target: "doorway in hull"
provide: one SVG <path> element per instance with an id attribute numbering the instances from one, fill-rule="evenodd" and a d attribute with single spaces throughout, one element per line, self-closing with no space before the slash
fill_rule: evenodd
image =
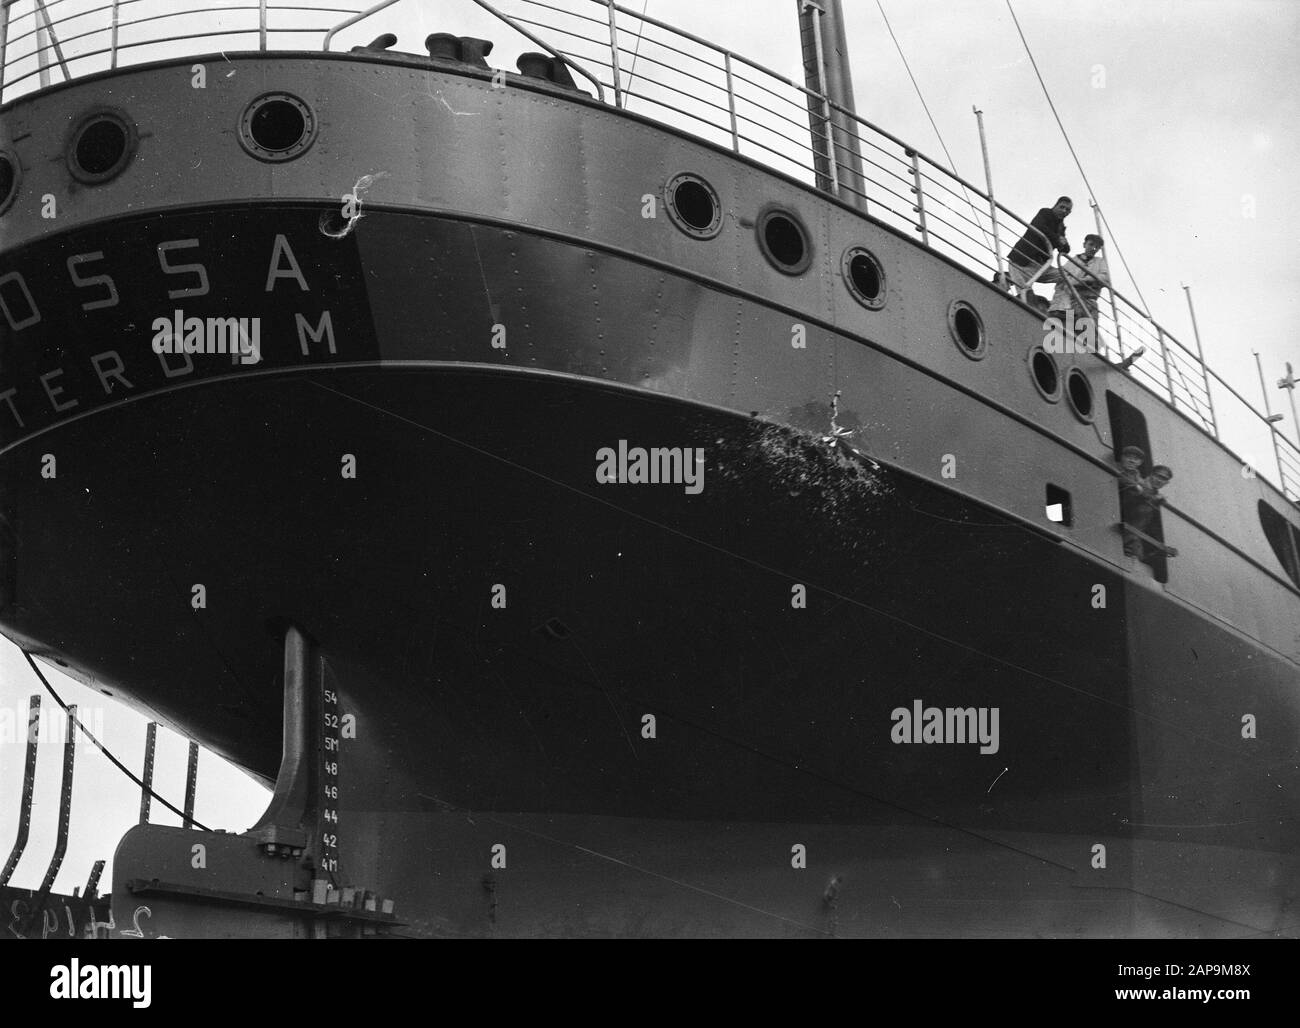
<path id="1" fill-rule="evenodd" d="M 1106 396 L 1114 450 L 1113 458 L 1117 466 L 1121 466 L 1121 453 L 1126 447 L 1135 446 L 1141 449 L 1144 455 L 1139 472 L 1144 479 L 1148 477 L 1156 463 L 1149 438 L 1145 416 L 1138 409 L 1108 390 Z M 1150 513 L 1150 521 L 1139 530 L 1158 545 L 1139 539 L 1138 544 L 1142 551 L 1141 561 L 1153 569 L 1156 580 L 1163 583 L 1168 581 L 1168 558 L 1165 550 L 1161 509 L 1157 505 Z M 1121 488 L 1121 512 L 1128 505 Z M 1131 514 L 1122 514 L 1127 524 Z"/>
<path id="2" fill-rule="evenodd" d="M 1284 516 L 1261 498 L 1258 502 L 1258 512 L 1261 526 L 1279 562 L 1293 583 L 1300 589 L 1300 530 L 1290 524 Z"/>

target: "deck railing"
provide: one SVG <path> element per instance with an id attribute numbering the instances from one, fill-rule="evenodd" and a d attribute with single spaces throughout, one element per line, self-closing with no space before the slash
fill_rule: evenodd
<path id="1" fill-rule="evenodd" d="M 509 25 L 531 44 L 563 57 L 607 102 L 666 123 L 834 194 L 982 277 L 992 280 L 1028 223 L 984 191 L 894 135 L 838 107 L 805 86 L 721 46 L 609 0 L 472 0 L 481 14 Z M 386 0 L 366 6 L 315 0 L 228 0 L 187 5 L 184 0 L 0 0 L 0 102 L 59 81 L 138 62 L 230 50 L 329 50 L 342 30 L 353 45 L 393 25 L 369 18 L 399 5 L 426 15 L 434 6 L 427 0 Z M 1199 346 L 1193 351 L 1131 299 L 1113 286 L 1098 306 L 1097 357 L 1126 367 L 1134 378 L 1262 473 L 1265 467 L 1263 433 L 1272 449 L 1278 484 L 1289 498 L 1300 501 L 1300 449 L 1266 416 L 1204 362 Z M 435 7 L 445 29 L 472 6 L 447 0 Z M 844 163 L 853 148 L 861 152 L 861 171 Z M 838 122 L 825 116 L 829 105 L 845 116 Z M 809 121 L 810 100 L 820 114 Z"/>

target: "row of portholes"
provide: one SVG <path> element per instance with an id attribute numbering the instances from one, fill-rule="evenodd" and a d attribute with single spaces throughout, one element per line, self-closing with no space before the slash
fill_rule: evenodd
<path id="1" fill-rule="evenodd" d="M 1033 346 L 1029 353 L 1031 378 L 1042 397 L 1052 403 L 1058 402 L 1063 392 L 1074 414 L 1083 422 L 1090 423 L 1094 420 L 1094 399 L 1092 387 L 1085 373 L 1078 367 L 1069 368 L 1065 377 L 1064 391 L 1062 389 L 1061 378 L 1055 358 L 1040 346 Z"/>
<path id="2" fill-rule="evenodd" d="M 962 299 L 950 303 L 948 318 L 950 331 L 961 352 L 974 361 L 982 359 L 988 350 L 982 320 L 972 305 Z M 1062 396 L 1061 377 L 1055 358 L 1038 344 L 1029 350 L 1028 362 L 1031 379 L 1042 397 L 1052 403 L 1058 402 Z M 1095 400 L 1092 386 L 1085 373 L 1079 367 L 1072 367 L 1066 372 L 1064 394 L 1074 415 L 1086 423 L 1092 423 L 1095 416 Z"/>
<path id="3" fill-rule="evenodd" d="M 721 230 L 723 218 L 719 195 L 705 179 L 692 173 L 681 173 L 668 180 L 665 190 L 668 211 L 675 225 L 689 236 L 699 239 L 713 239 Z M 795 214 L 774 205 L 762 209 L 755 224 L 760 251 L 777 270 L 788 275 L 800 275 L 811 265 L 812 249 L 806 232 Z M 850 292 L 859 303 L 875 311 L 885 306 L 884 271 L 876 257 L 863 247 L 853 246 L 844 252 L 840 270 Z M 971 304 L 962 300 L 952 301 L 948 313 L 949 329 L 960 351 L 972 360 L 981 360 L 987 353 L 987 341 L 981 317 Z M 1058 402 L 1062 395 L 1061 378 L 1055 359 L 1038 345 L 1031 350 L 1029 360 L 1031 377 L 1040 394 L 1050 402 Z M 1074 414 L 1087 424 L 1094 420 L 1095 403 L 1091 385 L 1083 371 L 1074 366 L 1067 372 L 1064 392 Z"/>
<path id="4" fill-rule="evenodd" d="M 318 122 L 309 104 L 289 93 L 274 92 L 261 95 L 247 105 L 239 123 L 239 140 L 247 153 L 263 161 L 278 162 L 292 160 L 308 150 L 316 138 Z M 133 156 L 139 138 L 134 123 L 122 111 L 107 107 L 89 110 L 75 125 L 67 148 L 67 163 L 73 177 L 89 186 L 106 182 L 118 176 Z M 807 233 L 795 214 L 777 206 L 764 207 L 755 224 L 761 253 L 779 272 L 792 276 L 804 273 L 812 263 L 812 248 Z M 670 178 L 666 188 L 667 208 L 675 225 L 698 240 L 714 238 L 722 228 L 722 205 L 714 188 L 698 175 L 683 173 Z M 877 258 L 862 246 L 848 247 L 841 260 L 841 273 L 852 296 L 865 307 L 878 311 L 885 303 L 885 274 Z M 987 349 L 983 322 L 971 304 L 957 299 L 949 306 L 949 328 L 962 353 L 973 359 L 982 359 Z M 1060 376 L 1054 359 L 1038 346 L 1030 354 L 1031 375 L 1042 396 L 1053 403 L 1060 399 Z M 1094 400 L 1090 383 L 1078 368 L 1069 369 L 1065 392 L 1075 414 L 1087 423 L 1093 420 Z M 21 183 L 20 164 L 13 153 L 0 147 L 0 215 L 12 204 Z"/>
<path id="5" fill-rule="evenodd" d="M 757 242 L 764 257 L 777 271 L 790 276 L 802 275 L 811 266 L 813 251 L 807 232 L 794 212 L 770 204 L 760 211 L 755 224 Z M 703 178 L 691 173 L 681 173 L 668 180 L 665 188 L 666 208 L 674 224 L 687 235 L 700 240 L 713 239 L 720 232 L 723 221 L 723 209 L 716 190 Z M 841 260 L 841 272 L 851 294 L 862 305 L 873 310 L 882 309 L 886 299 L 884 270 L 876 257 L 863 247 L 853 246 L 846 250 Z"/>
<path id="6" fill-rule="evenodd" d="M 66 146 L 66 163 L 73 178 L 86 185 L 97 185 L 110 181 L 123 171 L 135 153 L 139 137 L 135 124 L 127 114 L 115 108 L 99 107 L 86 112 L 75 124 Z M 316 139 L 317 120 L 309 105 L 295 96 L 285 93 L 267 93 L 253 100 L 244 110 L 239 125 L 238 138 L 245 151 L 260 160 L 274 162 L 291 160 L 306 151 Z M 0 215 L 12 205 L 21 185 L 21 164 L 9 148 L 0 147 Z"/>

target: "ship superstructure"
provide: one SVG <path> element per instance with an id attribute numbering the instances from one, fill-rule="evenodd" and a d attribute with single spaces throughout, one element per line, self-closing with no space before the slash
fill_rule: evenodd
<path id="1" fill-rule="evenodd" d="M 472 3 L 536 46 L 512 71 L 492 65 L 490 40 L 444 32 L 420 41 L 382 36 L 342 53 L 338 40 L 385 29 L 391 3 L 306 24 L 298 11 L 262 2 L 242 49 L 211 50 L 202 19 L 60 18 L 54 4 L 8 2 L 0 16 L 0 470 L 4 523 L 0 626 L 25 650 L 138 704 L 276 787 L 271 808 L 248 835 L 205 834 L 213 870 L 190 866 L 195 829 L 138 827 L 118 847 L 112 892 L 115 923 L 166 935 L 327 934 L 1247 935 L 1294 932 L 1300 739 L 1300 455 L 1271 423 L 1276 469 L 1255 470 L 1219 438 L 1229 402 L 1267 419 L 1117 289 L 1101 303 L 1100 352 L 1049 353 L 1041 314 L 992 284 L 1024 222 L 981 190 L 855 114 L 836 78 L 838 39 L 815 12 L 805 12 L 805 85 L 616 3 Z M 1179 488 L 1142 534 L 1142 560 L 1126 555 L 1118 461 L 1125 446 L 1178 468 Z M 227 352 L 156 352 L 156 319 L 226 338 Z M 230 320 L 260 319 L 258 361 L 231 352 Z M 623 70 L 641 36 L 636 77 Z"/>

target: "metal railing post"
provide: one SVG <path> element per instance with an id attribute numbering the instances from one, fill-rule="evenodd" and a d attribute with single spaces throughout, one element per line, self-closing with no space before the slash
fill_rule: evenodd
<path id="1" fill-rule="evenodd" d="M 40 38 L 40 25 L 43 18 L 44 32 L 49 36 L 49 46 L 53 52 L 65 81 L 71 81 L 71 75 L 56 32 L 46 6 L 46 0 L 36 0 L 38 17 L 38 43 Z M 44 68 L 48 66 L 42 56 L 41 61 L 43 69 L 42 81 L 43 86 L 48 84 L 48 75 L 44 72 Z"/>
<path id="2" fill-rule="evenodd" d="M 1160 326 L 1156 324 L 1157 337 L 1161 347 L 1161 353 L 1167 388 L 1170 396 L 1171 404 L 1176 411 L 1176 393 L 1173 382 L 1168 350 L 1163 330 Z M 1194 401 L 1191 408 L 1195 410 Z"/>
<path id="3" fill-rule="evenodd" d="M 47 89 L 51 83 L 49 72 L 49 64 L 47 52 L 49 48 L 45 24 L 41 16 L 45 13 L 44 5 L 38 0 L 34 13 L 36 57 L 38 72 L 38 81 L 40 89 Z"/>
<path id="4" fill-rule="evenodd" d="M 1211 431 L 1214 437 L 1218 440 L 1217 420 L 1214 408 L 1211 385 L 1205 362 L 1189 286 L 1184 284 L 1183 287 L 1187 298 L 1197 349 L 1197 359 L 1206 391 L 1211 424 Z"/>
<path id="5" fill-rule="evenodd" d="M 1283 378 L 1278 380 L 1277 388 L 1287 390 L 1296 434 L 1297 442 L 1300 442 L 1300 414 L 1298 414 L 1295 399 L 1295 392 L 1297 381 L 1289 361 L 1285 364 L 1287 375 Z"/>
<path id="6" fill-rule="evenodd" d="M 118 57 L 119 21 L 119 12 L 120 0 L 112 0 L 111 21 L 110 60 L 110 67 L 116 70 Z"/>
<path id="7" fill-rule="evenodd" d="M 1123 348 L 1120 324 L 1118 316 L 1118 309 L 1114 289 L 1108 285 L 1107 290 L 1110 295 L 1110 303 L 1112 311 L 1112 318 L 1115 326 L 1116 344 L 1121 360 L 1123 358 Z M 1097 236 L 1102 239 L 1102 246 L 1104 250 L 1105 242 L 1102 233 L 1102 224 L 1099 206 L 1090 198 L 1089 203 L 1093 210 L 1096 226 Z"/>
<path id="8" fill-rule="evenodd" d="M 827 160 L 832 195 L 839 196 L 838 161 L 830 103 L 827 93 L 824 53 L 821 30 L 820 17 L 824 12 L 819 4 L 811 4 L 814 13 L 811 20 L 813 31 L 818 87 L 817 94 L 822 106 L 827 138 Z"/>
<path id="9" fill-rule="evenodd" d="M 5 68 L 10 10 L 9 0 L 0 0 L 0 101 L 3 101 L 3 91 L 5 76 Z"/>
<path id="10" fill-rule="evenodd" d="M 924 195 L 918 155 L 917 151 L 907 149 L 906 153 L 911 160 L 914 183 L 912 190 L 916 195 L 917 201 L 913 209 L 919 216 L 919 221 L 917 225 L 920 231 L 923 243 L 928 246 L 928 231 L 924 206 Z"/>
<path id="11" fill-rule="evenodd" d="M 731 51 L 724 51 L 724 62 L 726 77 L 731 136 L 733 152 L 738 154 L 740 150 L 737 117 Z"/>
<path id="12" fill-rule="evenodd" d="M 803 13 L 809 14 L 809 25 L 813 31 L 813 59 L 816 63 L 816 89 L 814 93 L 823 112 L 819 114 L 813 113 L 813 105 L 809 104 L 809 126 L 813 134 L 813 174 L 820 176 L 816 164 L 816 156 L 819 152 L 819 144 L 813 122 L 820 120 L 826 128 L 826 152 L 823 156 L 827 165 L 827 175 L 832 196 L 840 196 L 840 157 L 835 145 L 835 127 L 831 122 L 831 98 L 827 93 L 826 70 L 826 55 L 822 43 L 822 16 L 826 12 L 816 0 L 802 0 L 800 6 Z M 803 81 L 808 82 L 806 57 L 803 66 Z M 822 188 L 822 182 L 818 181 L 818 188 Z"/>
<path id="13" fill-rule="evenodd" d="M 268 0 L 259 0 L 259 50 L 263 52 L 267 51 L 268 39 Z"/>
<path id="14" fill-rule="evenodd" d="M 1271 410 L 1260 356 L 1258 351 L 1252 351 L 1257 367 L 1264 404 L 1264 420 L 1270 432 L 1270 438 L 1274 449 L 1275 461 L 1279 471 L 1280 479 L 1284 487 L 1287 480 L 1286 471 L 1282 461 L 1281 452 L 1278 442 L 1278 432 Z"/>
<path id="15" fill-rule="evenodd" d="M 616 14 L 616 6 L 613 0 L 606 0 L 610 41 L 611 63 L 615 96 L 615 105 L 620 108 L 624 107 L 622 96 L 619 51 L 617 37 Z"/>
<path id="16" fill-rule="evenodd" d="M 831 181 L 831 194 L 837 197 L 840 195 L 839 172 L 840 166 L 838 161 L 833 121 L 828 116 L 826 123 L 828 148 L 830 157 L 829 164 L 829 169 Z"/>
<path id="17" fill-rule="evenodd" d="M 1000 250 L 1000 244 L 999 223 L 992 179 L 989 153 L 987 145 L 982 113 L 979 109 L 973 106 L 973 111 L 977 120 L 986 178 L 986 189 L 988 194 L 995 259 L 995 268 L 1000 280 L 1005 281 L 1005 267 Z"/>

